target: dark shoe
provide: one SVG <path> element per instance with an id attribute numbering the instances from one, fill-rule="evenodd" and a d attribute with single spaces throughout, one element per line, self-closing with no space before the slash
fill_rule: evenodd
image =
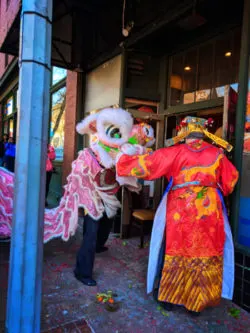
<path id="1" fill-rule="evenodd" d="M 96 286 L 97 284 L 95 280 L 91 278 L 81 278 L 80 281 L 84 284 L 88 286 Z"/>
<path id="2" fill-rule="evenodd" d="M 108 251 L 108 247 L 103 246 L 103 247 L 96 249 L 96 253 L 100 253 Z"/>
<path id="3" fill-rule="evenodd" d="M 74 271 L 74 275 L 77 280 L 81 282 L 85 285 L 90 286 L 96 286 L 97 284 L 95 280 L 91 278 L 87 278 L 80 275 Z"/>
<path id="4" fill-rule="evenodd" d="M 168 311 L 173 311 L 173 307 L 174 307 L 172 303 L 164 302 L 159 302 L 161 307 L 165 310 Z"/>
<path id="5" fill-rule="evenodd" d="M 153 290 L 153 297 L 156 302 L 157 300 L 157 302 L 164 310 L 168 311 L 172 311 L 173 309 L 173 304 L 166 302 L 159 301 L 158 298 L 159 289 L 157 288 Z"/>
<path id="6" fill-rule="evenodd" d="M 191 315 L 189 316 L 196 317 L 200 316 L 200 312 L 190 311 L 187 312 Z"/>
<path id="7" fill-rule="evenodd" d="M 153 296 L 154 300 L 158 302 L 158 295 L 159 289 L 157 288 L 158 289 L 154 289 L 153 292 Z"/>

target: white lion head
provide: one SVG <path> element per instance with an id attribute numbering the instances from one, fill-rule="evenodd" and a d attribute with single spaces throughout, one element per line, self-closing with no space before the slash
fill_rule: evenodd
<path id="1" fill-rule="evenodd" d="M 78 124 L 77 123 L 76 129 L 78 133 L 83 135 L 87 134 L 91 136 L 91 141 L 90 145 L 93 150 L 96 154 L 100 162 L 104 167 L 109 168 L 114 166 L 116 156 L 119 152 L 119 148 L 128 141 L 131 132 L 133 127 L 133 119 L 131 115 L 126 111 L 120 108 L 109 108 L 101 110 L 100 112 L 88 116 Z"/>

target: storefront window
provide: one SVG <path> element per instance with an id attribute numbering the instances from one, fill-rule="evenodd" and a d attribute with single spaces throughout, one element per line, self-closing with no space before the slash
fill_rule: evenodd
<path id="1" fill-rule="evenodd" d="M 57 67 L 53 67 L 52 74 L 52 85 L 54 85 L 66 78 L 67 72 L 67 70 L 62 68 Z"/>
<path id="2" fill-rule="evenodd" d="M 12 117 L 9 121 L 9 137 L 14 137 L 14 120 Z"/>
<path id="3" fill-rule="evenodd" d="M 210 93 L 212 84 L 213 64 L 213 55 L 214 47 L 212 42 L 206 44 L 201 46 L 199 50 L 199 60 L 198 69 L 199 67 L 198 76 L 198 90 L 201 91 L 206 90 L 204 91 L 209 91 L 209 99 L 210 97 Z"/>
<path id="4" fill-rule="evenodd" d="M 183 79 L 184 57 L 183 55 L 182 55 L 177 55 L 172 58 L 172 74 L 170 78 L 171 96 L 171 105 L 175 106 L 181 103 L 182 103 L 182 99 Z"/>
<path id="5" fill-rule="evenodd" d="M 183 83 L 184 103 L 185 104 L 191 103 L 195 102 L 196 81 L 197 60 L 197 49 L 191 51 L 186 53 L 184 57 L 184 64 Z"/>
<path id="6" fill-rule="evenodd" d="M 238 234 L 238 241 L 240 245 L 246 246 L 250 248 L 250 189 L 250 185 L 249 187 L 250 181 L 250 81 L 249 79 L 248 88 L 248 93 L 246 113 L 245 132 L 244 138 L 243 155 L 243 161 L 241 178 L 241 187 L 240 208 L 240 212 Z"/>
<path id="7" fill-rule="evenodd" d="M 231 73 L 232 67 L 232 55 L 233 51 L 232 50 L 231 39 L 232 39 L 231 35 L 227 36 L 223 37 L 225 38 L 220 38 L 215 41 L 215 53 L 214 66 L 215 68 L 213 78 L 213 84 L 215 88 L 224 86 L 227 84 L 232 83 Z"/>
<path id="8" fill-rule="evenodd" d="M 5 121 L 4 124 L 4 129 L 3 134 L 8 134 L 8 121 Z"/>
<path id="9" fill-rule="evenodd" d="M 3 121 L 2 134 L 6 134 L 10 137 L 11 137 L 15 138 L 16 120 L 17 119 L 16 115 L 17 111 L 16 106 L 16 89 L 11 92 L 11 93 L 2 103 L 3 107 L 2 112 Z"/>
<path id="10" fill-rule="evenodd" d="M 12 114 L 13 112 L 13 97 L 10 97 L 7 101 L 5 105 L 5 112 L 4 112 L 6 116 L 8 116 Z"/>
<path id="11" fill-rule="evenodd" d="M 51 113 L 50 136 L 50 142 L 55 149 L 56 153 L 56 159 L 57 161 L 61 161 L 63 160 L 64 148 L 64 134 L 65 114 L 66 92 L 66 87 L 63 87 L 58 90 L 52 94 L 52 108 Z"/>
<path id="12" fill-rule="evenodd" d="M 228 33 L 228 34 L 186 51 L 181 54 L 173 55 L 171 63 L 170 87 L 171 92 L 170 101 L 170 106 L 174 106 L 180 104 L 186 104 L 204 101 L 224 96 L 226 85 L 234 85 L 233 89 L 237 91 L 238 72 L 240 48 L 240 30 L 237 29 L 233 32 Z"/>

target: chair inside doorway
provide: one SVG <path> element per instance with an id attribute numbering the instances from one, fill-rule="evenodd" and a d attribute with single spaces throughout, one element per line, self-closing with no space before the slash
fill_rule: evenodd
<path id="1" fill-rule="evenodd" d="M 144 247 L 144 236 L 151 231 L 155 213 L 154 207 L 155 205 L 154 194 L 157 190 L 157 186 L 156 186 L 154 181 L 144 181 L 140 180 L 142 185 L 142 189 L 140 193 L 136 194 L 131 192 L 127 193 L 128 201 L 126 204 L 129 208 L 129 213 L 125 219 L 128 223 L 128 229 L 127 236 L 130 237 L 136 233 L 139 229 L 140 239 L 140 243 L 139 247 L 142 248 Z M 137 98 L 128 98 L 128 96 L 125 100 L 125 106 L 128 110 L 133 116 L 136 124 L 141 123 L 148 123 L 153 129 L 155 134 L 156 140 L 156 145 L 153 147 L 151 147 L 154 151 L 157 147 L 157 135 L 159 127 L 160 118 L 158 112 L 159 103 L 157 101 L 136 99 Z M 162 128 L 164 128 L 164 119 L 162 119 Z"/>
<path id="2" fill-rule="evenodd" d="M 144 235 L 150 232 L 152 228 L 152 224 L 154 219 L 155 211 L 153 208 L 153 200 L 150 196 L 150 185 L 146 185 L 144 184 L 140 193 L 138 194 L 130 192 L 129 197 L 130 221 L 128 233 L 128 237 L 131 237 L 134 228 L 140 231 L 140 248 L 144 248 Z"/>

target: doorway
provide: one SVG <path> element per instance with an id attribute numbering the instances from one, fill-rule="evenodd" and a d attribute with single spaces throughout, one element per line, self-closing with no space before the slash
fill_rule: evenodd
<path id="1" fill-rule="evenodd" d="M 132 227 L 131 224 L 131 220 L 132 212 L 136 209 L 153 209 L 157 207 L 161 196 L 161 187 L 162 183 L 161 180 L 147 182 L 147 181 L 140 180 L 142 187 L 140 194 L 131 193 L 123 187 L 121 190 L 120 197 L 122 205 L 120 216 L 118 217 L 114 227 L 115 231 L 120 234 L 120 238 L 128 238 Z M 142 100 L 130 98 L 125 98 L 125 107 L 131 114 L 134 118 L 136 124 L 142 123 L 146 123 L 152 126 L 156 140 L 154 146 L 150 148 L 154 150 L 163 146 L 164 122 L 164 117 L 159 115 L 158 112 L 159 103 L 151 101 Z"/>

